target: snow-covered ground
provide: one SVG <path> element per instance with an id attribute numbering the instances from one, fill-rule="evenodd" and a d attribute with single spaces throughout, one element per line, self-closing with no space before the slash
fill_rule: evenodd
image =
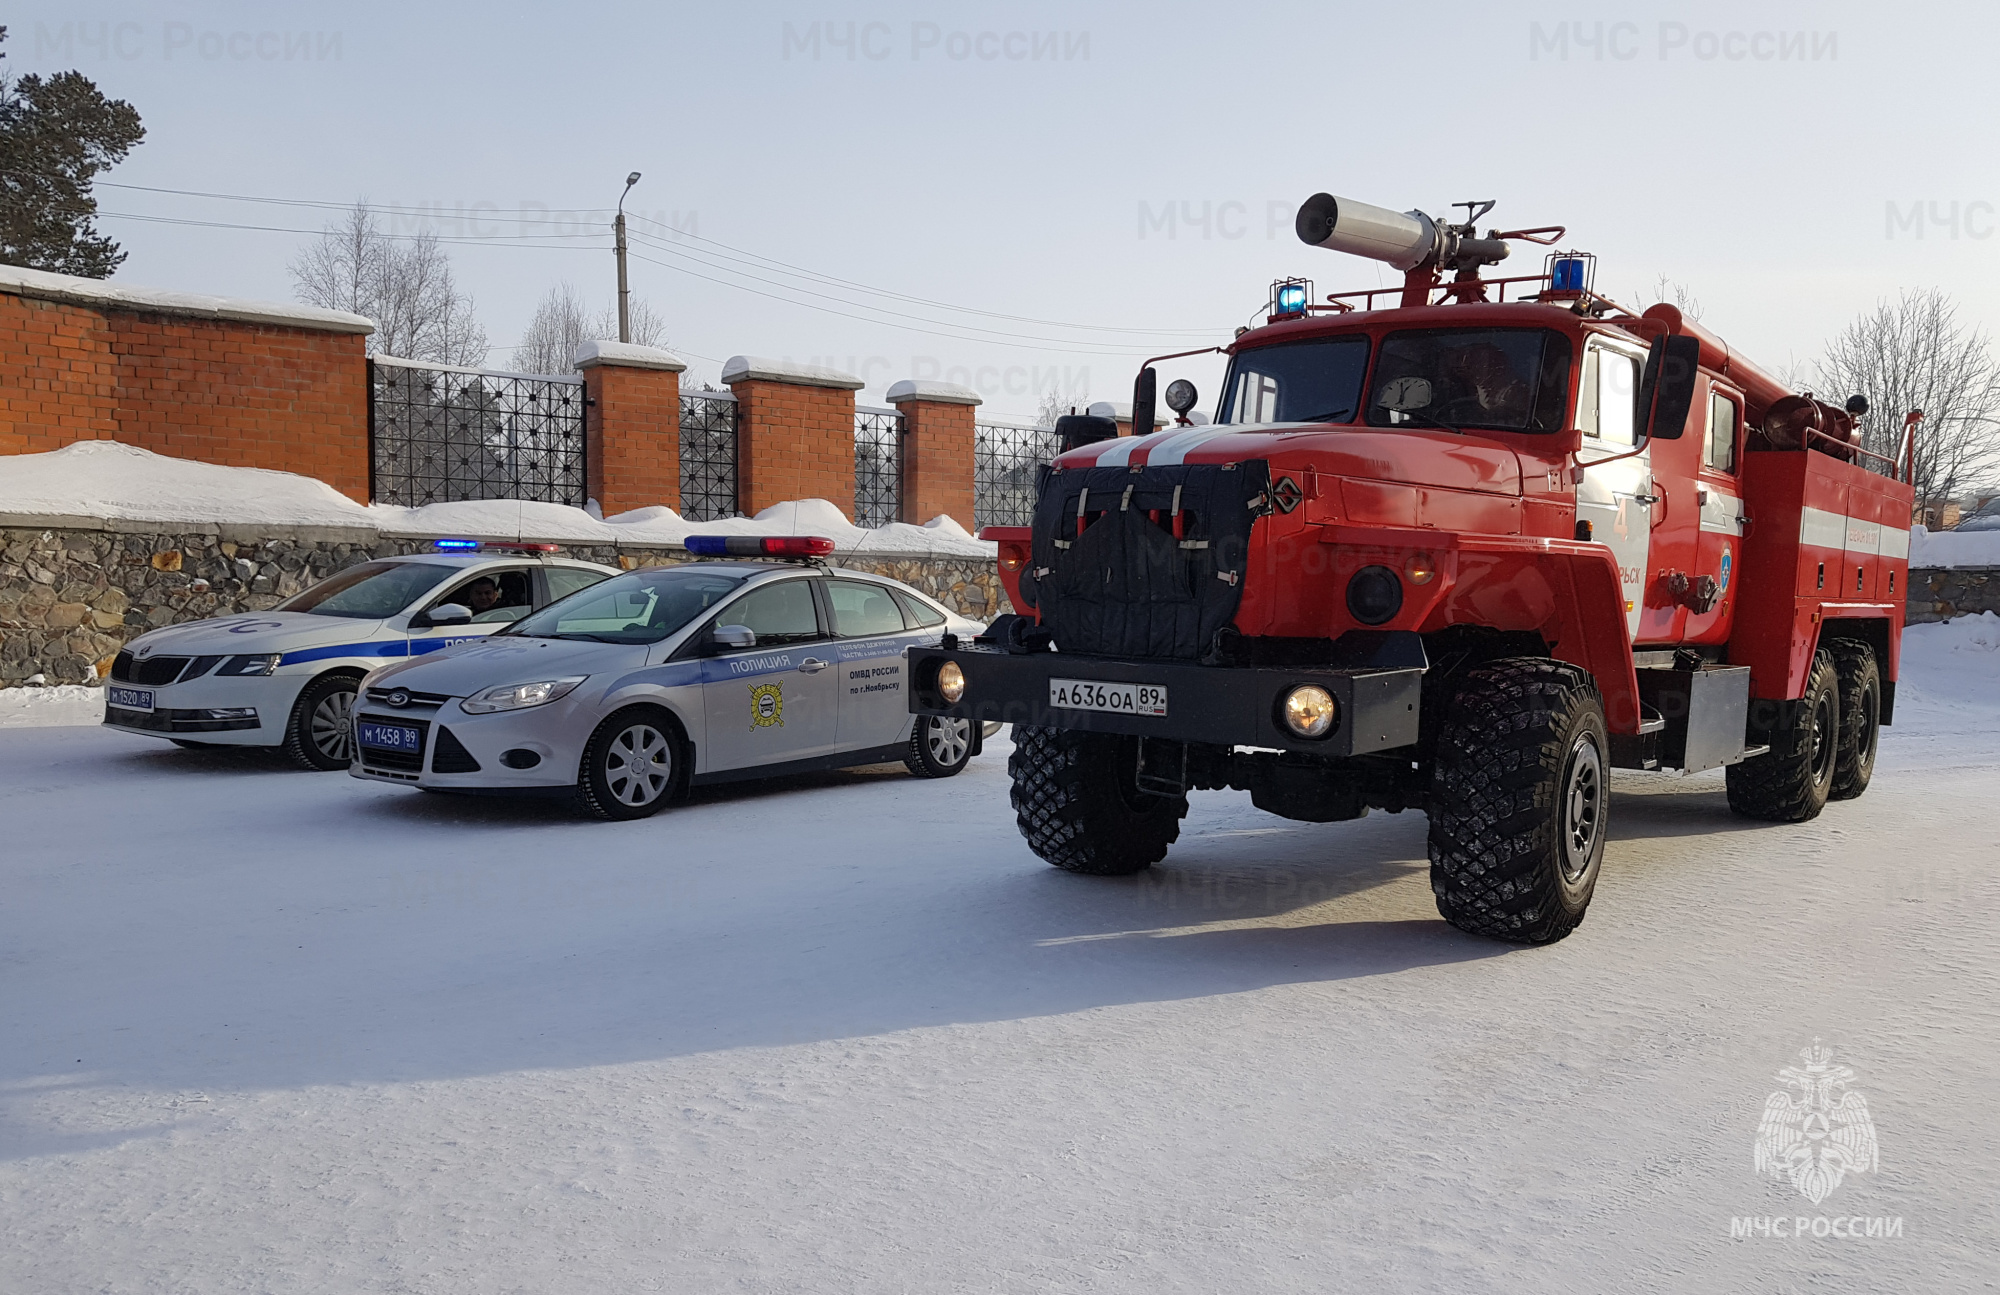
<path id="1" fill-rule="evenodd" d="M 1973 1290 L 2000 1283 L 2000 900 L 1993 845 L 2000 794 L 2000 617 L 1914 628 L 1875 786 L 1803 827 L 1756 825 L 1728 814 L 1717 777 L 1620 776 L 1611 847 L 1590 919 L 1561 945 L 1521 950 L 1458 935 L 1434 917 L 1418 814 L 1310 826 L 1258 814 L 1237 794 L 1201 794 L 1168 863 L 1132 881 L 1074 878 L 1035 861 L 1011 826 L 1001 741 L 956 781 L 924 784 L 888 768 L 716 791 L 645 823 L 586 824 L 546 805 L 448 799 L 78 726 L 0 731 L 0 1290 L 11 1292 L 965 1292 Z M 1753 1171 L 1753 1141 L 1778 1072 L 1817 1038 L 1851 1069 L 1879 1137 L 1879 1170 L 1852 1174 L 1820 1205 Z M 1784 1219 L 1901 1219 L 1899 1238 L 1731 1236 L 1731 1218 Z"/>

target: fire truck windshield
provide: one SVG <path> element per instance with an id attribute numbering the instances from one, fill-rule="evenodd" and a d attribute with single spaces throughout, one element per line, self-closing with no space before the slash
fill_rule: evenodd
<path id="1" fill-rule="evenodd" d="M 1370 346 L 1365 336 L 1347 335 L 1309 339 L 1246 350 L 1233 357 L 1217 417 L 1219 423 L 1352 421 L 1357 412 Z"/>
<path id="2" fill-rule="evenodd" d="M 1392 333 L 1384 339 L 1372 378 L 1365 422 L 1372 426 L 1443 426 L 1454 430 L 1467 427 L 1538 433 L 1560 431 L 1566 411 L 1572 349 L 1568 338 L 1553 330 L 1522 328 L 1438 329 Z"/>

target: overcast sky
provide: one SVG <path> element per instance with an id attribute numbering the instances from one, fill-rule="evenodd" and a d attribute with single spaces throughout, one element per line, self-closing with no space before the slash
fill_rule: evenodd
<path id="1" fill-rule="evenodd" d="M 2000 321 L 2000 121 L 1993 70 L 2000 5 L 1045 4 L 660 5 L 228 4 L 129 6 L 70 2 L 9 5 L 8 63 L 16 72 L 79 68 L 141 111 L 149 138 L 109 179 L 125 185 L 409 209 L 392 227 L 467 239 L 449 249 L 504 368 L 538 297 L 564 279 L 608 305 L 615 283 L 607 216 L 627 172 L 635 169 L 632 281 L 702 379 L 742 352 L 832 364 L 868 378 L 867 402 L 904 376 L 952 378 L 979 387 L 994 414 L 1029 414 L 1051 384 L 1070 397 L 1126 400 L 1138 358 L 1219 342 L 1258 312 L 1275 277 L 1310 276 L 1320 292 L 1391 282 L 1393 271 L 1298 244 L 1291 214 L 1315 190 L 1442 215 L 1458 199 L 1498 199 L 1489 225 L 1566 224 L 1569 245 L 1597 253 L 1599 290 L 1639 298 L 1664 273 L 1700 299 L 1704 322 L 1769 369 L 1811 358 L 1851 316 L 1905 287 L 1943 286 L 1989 331 Z M 104 218 L 130 254 L 120 281 L 190 291 L 290 299 L 288 262 L 327 209 L 102 188 L 104 212 L 278 228 L 257 230 Z M 1210 408 L 1217 365 L 1167 367 L 1196 378 Z"/>

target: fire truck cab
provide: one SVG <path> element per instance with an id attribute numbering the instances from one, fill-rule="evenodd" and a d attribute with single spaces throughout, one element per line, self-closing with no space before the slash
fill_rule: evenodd
<path id="1" fill-rule="evenodd" d="M 1138 437 L 1066 419 L 1071 448 L 1043 471 L 1032 527 L 988 528 L 1014 608 L 978 639 L 909 652 L 912 710 L 1016 725 L 1012 797 L 1021 831 L 1048 862 L 1080 873 L 1129 875 L 1165 856 L 1193 790 L 1239 787 L 1271 813 L 1316 822 L 1419 807 L 1428 814 L 1433 887 L 1442 917 L 1467 931 L 1536 944 L 1563 938 L 1583 919 L 1599 871 L 1611 808 L 1610 769 L 1725 769 L 1731 808 L 1750 817 L 1799 822 L 1868 786 L 1879 724 L 1892 721 L 1913 498 L 1895 459 L 1861 445 L 1862 398 L 1838 408 L 1784 387 L 1670 304 L 1632 312 L 1596 293 L 1588 254 L 1550 252 L 1540 274 L 1483 278 L 1518 242 L 1553 243 L 1561 229 L 1490 232 L 1317 194 L 1300 211 L 1303 241 L 1386 261 L 1406 272 L 1402 287 L 1312 298 L 1302 280 L 1275 284 L 1266 324 L 1235 336 L 1212 424 L 1188 424 L 1189 384 L 1168 389 L 1181 425 Z M 1133 428 L 1154 425 L 1153 362 L 1135 385 Z"/>

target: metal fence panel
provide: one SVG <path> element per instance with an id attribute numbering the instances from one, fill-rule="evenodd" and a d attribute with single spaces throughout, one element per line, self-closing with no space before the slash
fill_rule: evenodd
<path id="1" fill-rule="evenodd" d="M 511 499 L 561 503 L 581 507 L 586 501 L 587 473 L 583 379 L 470 370 L 378 357 L 369 362 L 371 497 L 378 502 L 410 506 L 462 500 Z"/>
<path id="2" fill-rule="evenodd" d="M 690 520 L 706 521 L 740 515 L 738 499 L 738 406 L 732 394 L 724 393 L 683 394 L 680 404 L 680 476 L 681 516 Z"/>
<path id="3" fill-rule="evenodd" d="M 1054 460 L 1060 449 L 1060 439 L 1053 430 L 992 423 L 975 424 L 974 458 L 975 526 L 1024 526 L 1032 523 L 1037 468 Z"/>
<path id="4" fill-rule="evenodd" d="M 856 412 L 854 519 L 856 525 L 864 527 L 882 526 L 900 519 L 902 495 L 904 420 L 898 411 L 861 407 Z"/>

